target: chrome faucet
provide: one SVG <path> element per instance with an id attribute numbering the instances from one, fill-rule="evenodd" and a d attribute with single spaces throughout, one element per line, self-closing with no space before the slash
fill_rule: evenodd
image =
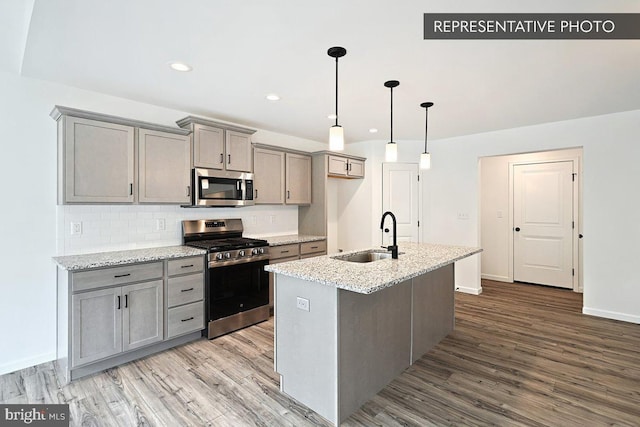
<path id="1" fill-rule="evenodd" d="M 384 230 L 384 221 L 387 215 L 391 216 L 393 224 L 393 245 L 386 247 L 386 249 L 392 252 L 392 259 L 398 259 L 397 233 L 397 224 L 395 215 L 390 211 L 386 211 L 382 216 L 380 225 L 380 229 L 389 232 L 388 228 Z"/>

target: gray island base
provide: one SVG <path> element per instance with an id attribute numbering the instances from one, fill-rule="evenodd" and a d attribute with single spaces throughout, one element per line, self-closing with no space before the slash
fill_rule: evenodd
<path id="1" fill-rule="evenodd" d="M 280 390 L 334 423 L 338 425 L 451 332 L 454 327 L 454 262 L 481 251 L 477 248 L 404 243 L 400 247 L 400 256 L 398 260 L 384 259 L 367 263 L 353 263 L 328 256 L 268 266 L 269 270 L 276 273 L 275 290 L 275 369 L 280 376 Z"/>

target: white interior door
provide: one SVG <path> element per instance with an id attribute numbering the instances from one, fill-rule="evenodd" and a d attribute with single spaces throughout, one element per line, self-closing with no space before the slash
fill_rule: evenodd
<path id="1" fill-rule="evenodd" d="M 397 242 L 403 241 L 419 242 L 419 180 L 418 182 L 419 171 L 418 164 L 412 163 L 383 163 L 383 212 L 390 211 L 395 215 L 397 224 Z M 383 233 L 383 245 L 390 245 L 392 242 L 392 232 L 387 233 Z M 392 221 L 388 216 L 385 222 L 385 227 L 392 231 Z"/>
<path id="2" fill-rule="evenodd" d="M 514 165 L 513 187 L 514 215 L 513 243 L 514 247 L 514 280 L 519 281 L 568 288 L 573 288 L 573 240 L 574 236 L 573 197 L 573 161 L 561 161 L 557 162 L 520 165 Z"/>

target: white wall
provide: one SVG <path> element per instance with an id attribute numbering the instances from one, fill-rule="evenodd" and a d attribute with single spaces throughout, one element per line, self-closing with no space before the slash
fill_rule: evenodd
<path id="1" fill-rule="evenodd" d="M 55 104 L 173 126 L 176 121 L 190 113 L 172 110 L 33 79 L 21 78 L 17 74 L 0 71 L 0 113 L 2 128 L 2 155 L 0 159 L 0 187 L 4 202 L 0 217 L 0 259 L 2 263 L 2 280 L 0 284 L 3 296 L 0 300 L 0 374 L 54 359 L 56 338 L 55 331 L 56 313 L 55 266 L 50 257 L 57 255 L 180 243 L 178 223 L 183 218 L 240 216 L 244 219 L 247 233 L 259 236 L 297 232 L 297 208 L 280 206 L 230 209 L 184 209 L 173 206 L 56 206 L 56 123 L 48 116 Z M 325 144 L 258 129 L 253 141 L 310 151 L 326 149 Z M 80 237 L 68 234 L 70 220 L 83 221 L 84 231 Z M 165 232 L 155 232 L 155 218 L 165 218 L 167 228 Z"/>
<path id="2" fill-rule="evenodd" d="M 640 323 L 640 279 L 637 273 L 637 243 L 640 239 L 640 226 L 636 218 L 640 203 L 635 186 L 640 180 L 640 170 L 637 166 L 637 160 L 640 156 L 640 110 L 439 140 L 429 141 L 433 168 L 423 174 L 423 241 L 427 242 L 475 246 L 480 246 L 480 186 L 479 159 L 483 157 L 583 147 L 583 262 L 584 292 L 583 313 Z M 373 218 L 369 244 L 378 244 L 380 237 L 374 223 L 381 212 L 381 163 L 384 157 L 384 141 L 367 141 L 355 145 L 368 148 L 362 152 L 368 159 L 366 195 L 372 202 L 351 213 L 351 217 Z M 480 293 L 481 255 L 471 257 L 456 264 L 456 286 L 465 292 Z M 423 143 L 419 141 L 409 142 L 399 142 L 399 162 L 417 161 Z M 468 214 L 468 220 L 458 220 L 458 213 Z"/>

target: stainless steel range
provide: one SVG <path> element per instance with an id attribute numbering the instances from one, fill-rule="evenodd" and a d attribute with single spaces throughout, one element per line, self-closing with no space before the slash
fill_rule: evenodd
<path id="1" fill-rule="evenodd" d="M 183 241 L 185 245 L 204 249 L 208 251 L 208 264 L 206 294 L 207 317 L 208 321 L 207 334 L 209 339 L 269 319 L 269 276 L 263 267 L 269 263 L 269 247 L 267 241 L 242 237 L 243 227 L 241 219 L 212 219 L 210 220 L 191 220 L 183 221 Z"/>

